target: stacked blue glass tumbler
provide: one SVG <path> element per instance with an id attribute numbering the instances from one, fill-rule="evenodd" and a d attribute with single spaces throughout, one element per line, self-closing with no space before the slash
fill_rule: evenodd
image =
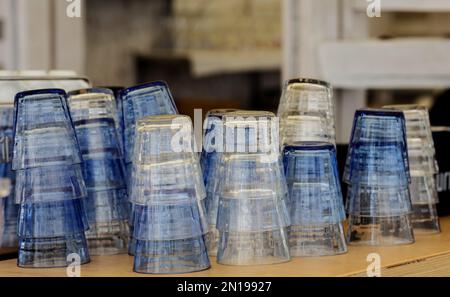
<path id="1" fill-rule="evenodd" d="M 59 89 L 43 89 L 18 93 L 15 98 L 13 168 L 16 172 L 15 200 L 20 206 L 18 229 L 19 245 L 18 267 L 54 267 L 67 266 L 71 258 L 78 258 L 81 265 L 90 261 L 85 234 L 88 224 L 84 208 L 84 200 L 87 194 L 80 165 L 82 160 L 72 121 L 68 110 L 66 93 Z"/>
<path id="2" fill-rule="evenodd" d="M 117 113 L 115 99 L 112 92 L 107 89 L 94 88 L 75 91 L 69 93 L 69 108 L 73 120 L 83 159 L 82 168 L 88 195 L 85 205 L 90 227 L 86 234 L 91 255 L 117 254 L 126 252 L 128 237 L 128 211 L 129 207 L 127 189 L 125 179 L 125 171 L 119 133 L 120 125 Z"/>
<path id="3" fill-rule="evenodd" d="M 210 264 L 205 242 L 205 236 L 208 232 L 204 203 L 206 194 L 197 154 L 194 150 L 193 130 L 190 118 L 182 115 L 162 115 L 145 117 L 137 122 L 136 129 L 136 134 L 133 157 L 133 168 L 131 194 L 131 201 L 133 205 L 133 238 L 135 239 L 134 264 L 133 271 L 143 273 L 181 273 L 197 271 L 209 268 Z"/>
<path id="4" fill-rule="evenodd" d="M 122 116 L 124 155 L 126 170 L 126 178 L 128 187 L 130 190 L 131 182 L 131 178 L 133 167 L 133 149 L 135 136 L 135 132 L 137 121 L 147 116 L 155 115 L 174 114 L 178 113 L 176 106 L 167 84 L 161 81 L 156 81 L 127 88 L 119 92 L 120 101 L 118 106 L 122 106 Z M 130 217 L 129 225 L 130 229 L 129 254 L 132 255 L 135 248 L 135 241 L 133 237 L 133 218 Z"/>
<path id="5" fill-rule="evenodd" d="M 412 209 L 409 188 L 411 180 L 409 166 L 404 112 L 379 109 L 361 109 L 356 111 L 350 143 L 344 173 L 344 180 L 348 185 L 348 193 L 346 209 L 349 216 L 349 225 L 348 240 L 349 244 L 368 245 L 393 245 L 414 243 L 414 236 L 410 216 Z"/>
<path id="6" fill-rule="evenodd" d="M 17 247 L 17 227 L 18 207 L 14 202 L 14 194 L 15 174 L 12 170 L 11 163 L 13 140 L 13 120 L 14 108 L 12 104 L 0 104 L 0 188 L 0 248 L 12 248 Z"/>
<path id="7" fill-rule="evenodd" d="M 302 142 L 285 146 L 283 154 L 287 181 L 290 197 L 290 208 L 291 226 L 289 230 L 289 243 L 291 256 L 324 256 L 345 253 L 347 249 L 343 225 L 345 218 L 345 212 L 343 204 L 342 195 L 337 167 L 336 150 L 333 144 L 316 142 Z"/>

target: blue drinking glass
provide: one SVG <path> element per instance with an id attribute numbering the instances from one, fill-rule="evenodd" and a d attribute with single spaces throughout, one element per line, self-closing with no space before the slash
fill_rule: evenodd
<path id="1" fill-rule="evenodd" d="M 82 160 L 70 115 L 68 111 L 66 96 L 64 90 L 54 89 L 45 89 L 22 92 L 17 94 L 15 99 L 14 136 L 13 170 L 24 169 L 52 165 L 70 164 L 81 163 Z"/>
<path id="2" fill-rule="evenodd" d="M 409 180 L 409 167 L 407 147 L 406 134 L 405 118 L 402 112 L 383 109 L 360 109 L 355 112 L 355 116 L 344 173 L 344 181 L 350 182 L 352 170 L 357 169 L 349 162 L 357 162 L 366 157 L 368 153 L 374 163 L 384 161 L 383 165 L 393 167 L 398 166 L 398 171 L 405 171 Z M 392 164 L 385 160 L 394 152 L 393 158 L 399 158 L 398 154 L 400 153 L 402 158 L 403 164 L 398 164 L 397 160 Z M 376 164 L 371 166 L 377 166 Z"/>
<path id="3" fill-rule="evenodd" d="M 80 264 L 85 264 L 90 262 L 90 257 L 84 232 L 67 235 L 59 237 L 41 238 L 19 238 L 19 251 L 17 263 L 18 267 L 31 268 L 40 268 L 61 267 L 65 267 L 71 264 L 71 258 L 75 260 L 74 255 L 78 258 Z"/>
<path id="4" fill-rule="evenodd" d="M 73 119 L 82 154 L 86 158 L 122 158 L 122 153 L 121 120 L 117 112 L 117 107 L 116 100 L 111 90 L 98 88 L 87 89 L 70 92 L 68 101 L 71 115 Z"/>
<path id="5" fill-rule="evenodd" d="M 87 195 L 80 165 L 76 164 L 73 165 L 55 165 L 44 167 L 40 167 L 16 171 L 15 199 L 16 203 L 34 203 L 59 201 L 84 198 Z"/>
<path id="6" fill-rule="evenodd" d="M 284 160 L 287 182 L 290 193 L 291 205 L 290 209 L 292 225 L 310 224 L 314 225 L 333 224 L 341 222 L 345 219 L 345 214 L 337 167 L 336 152 L 334 145 L 325 143 L 318 143 L 314 142 L 310 143 L 304 142 L 296 145 L 286 146 L 284 149 Z"/>
<path id="7" fill-rule="evenodd" d="M 177 114 L 178 112 L 172 96 L 166 83 L 159 81 L 148 83 L 135 86 L 122 90 L 120 94 L 122 103 L 124 121 L 124 137 L 125 159 L 126 163 L 132 162 L 132 150 L 134 143 L 135 127 L 138 120 L 146 116 L 154 115 L 173 114 Z"/>
<path id="8" fill-rule="evenodd" d="M 343 225 L 342 223 L 345 219 L 345 214 L 337 167 L 336 152 L 334 145 L 329 143 L 307 142 L 301 142 L 285 147 L 283 152 L 287 183 L 291 199 L 290 208 L 291 227 L 289 229 L 289 242 L 291 256 L 322 256 L 339 254 L 347 252 Z"/>
<path id="9" fill-rule="evenodd" d="M 58 237 L 80 233 L 86 231 L 89 227 L 83 202 L 84 199 L 72 199 L 70 200 L 64 200 L 48 202 L 34 203 L 22 203 L 20 206 L 18 235 L 22 238 L 45 238 Z"/>
<path id="10" fill-rule="evenodd" d="M 410 219 L 411 205 L 409 186 L 411 179 L 409 163 L 405 119 L 403 112 L 383 109 L 362 109 L 356 111 L 344 174 L 344 181 L 349 184 L 348 189 L 346 209 L 349 216 L 348 242 L 357 245 L 389 245 L 408 244 L 414 242 L 414 237 Z"/>
<path id="11" fill-rule="evenodd" d="M 203 236 L 198 237 L 174 240 L 166 240 L 148 241 L 136 240 L 136 250 L 134 258 L 133 271 L 140 273 L 186 273 L 204 270 L 210 268 L 210 263 L 205 244 L 205 240 Z"/>

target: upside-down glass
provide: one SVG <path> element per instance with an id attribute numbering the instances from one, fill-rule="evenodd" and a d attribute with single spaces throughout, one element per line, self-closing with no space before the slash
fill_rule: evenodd
<path id="1" fill-rule="evenodd" d="M 411 210 L 411 203 L 409 189 L 410 177 L 406 137 L 405 119 L 402 112 L 376 109 L 362 109 L 356 111 L 352 134 L 348 152 L 344 177 L 344 181 L 349 184 L 348 189 L 346 210 L 349 215 L 349 223 L 348 240 L 350 244 L 383 245 L 389 245 L 406 244 L 414 242 L 414 236 L 409 217 Z"/>
<path id="2" fill-rule="evenodd" d="M 119 130 L 120 126 L 115 99 L 111 90 L 105 89 L 88 89 L 71 92 L 69 99 L 69 108 L 74 121 L 75 129 L 83 156 L 82 168 L 88 194 L 85 204 L 90 228 L 86 234 L 91 255 L 117 254 L 125 252 L 128 238 L 127 222 L 128 216 L 128 203 L 125 173 Z"/>
<path id="3" fill-rule="evenodd" d="M 291 201 L 290 208 L 291 227 L 289 229 L 289 240 L 291 256 L 320 256 L 340 254 L 347 251 L 343 225 L 342 223 L 345 219 L 345 214 L 337 167 L 336 152 L 334 145 L 329 143 L 302 142 L 291 145 L 285 146 L 283 154 L 287 181 Z"/>
<path id="4" fill-rule="evenodd" d="M 280 119 L 280 130 L 281 144 L 285 144 L 302 141 L 315 141 L 335 143 L 335 110 L 332 94 L 332 89 L 329 83 L 319 80 L 304 78 L 288 80 L 283 89 L 279 105 L 277 114 Z"/>
<path id="5" fill-rule="evenodd" d="M 163 115 L 159 116 L 148 116 L 138 121 L 136 128 L 136 138 L 134 146 L 132 184 L 130 200 L 133 204 L 132 225 L 133 237 L 134 271 L 142 273 L 180 273 L 196 271 L 206 269 L 210 266 L 204 238 L 208 230 L 204 206 L 205 191 L 200 167 L 197 156 L 193 149 L 193 130 L 191 121 L 188 116 L 174 115 Z"/>
<path id="6" fill-rule="evenodd" d="M 88 224 L 84 206 L 86 191 L 80 167 L 81 157 L 71 118 L 68 109 L 65 91 L 54 89 L 22 92 L 16 95 L 15 102 L 16 113 L 14 119 L 14 136 L 13 165 L 16 172 L 16 180 L 15 199 L 20 205 L 18 230 L 19 244 L 18 267 L 47 267 L 68 266 L 68 255 L 75 253 L 80 257 L 80 264 L 90 262 L 84 231 L 88 229 Z"/>
<path id="7" fill-rule="evenodd" d="M 64 90 L 54 89 L 45 89 L 17 93 L 15 101 L 14 132 L 14 147 L 13 170 L 52 165 L 69 164 L 81 163 L 81 157 L 71 118 L 68 110 L 66 96 Z"/>
<path id="8" fill-rule="evenodd" d="M 166 82 L 156 81 L 149 83 L 135 86 L 125 89 L 120 92 L 121 101 L 122 103 L 124 128 L 125 162 L 128 163 L 132 161 L 132 151 L 134 143 L 135 128 L 138 120 L 146 116 L 168 114 L 177 114 L 178 112 L 172 96 Z"/>
<path id="9" fill-rule="evenodd" d="M 220 159 L 220 180 L 217 186 L 217 193 L 219 201 L 216 227 L 219 232 L 217 259 L 219 264 L 242 265 L 270 264 L 284 262 L 290 260 L 287 235 L 287 227 L 291 224 L 287 208 L 287 187 L 280 159 L 278 137 L 278 125 L 275 115 L 269 112 L 247 111 L 236 111 L 223 116 L 223 121 L 226 133 L 226 149 Z"/>
<path id="10" fill-rule="evenodd" d="M 440 229 L 439 220 L 437 214 L 436 205 L 439 201 L 436 186 L 435 176 L 438 172 L 438 168 L 435 156 L 435 152 L 427 107 L 415 105 L 392 105 L 383 107 L 401 111 L 405 114 L 409 162 L 411 174 L 411 178 L 410 191 L 413 210 L 411 216 L 412 224 L 416 233 L 439 233 Z"/>

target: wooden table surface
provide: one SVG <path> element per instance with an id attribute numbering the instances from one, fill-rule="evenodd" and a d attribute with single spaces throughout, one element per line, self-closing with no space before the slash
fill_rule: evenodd
<path id="1" fill-rule="evenodd" d="M 281 264 L 257 266 L 234 266 L 220 265 L 215 262 L 215 258 L 211 258 L 212 267 L 204 271 L 179 275 L 161 275 L 166 276 L 214 277 L 218 276 L 227 277 L 250 276 L 339 276 L 366 275 L 365 271 L 368 265 L 367 256 L 372 253 L 379 253 L 381 262 L 382 275 L 396 276 L 419 275 L 442 276 L 450 276 L 450 217 L 441 218 L 442 233 L 437 235 L 417 236 L 415 244 L 391 247 L 372 247 L 350 246 L 347 254 L 326 257 L 294 258 L 289 262 Z M 125 255 L 117 255 L 113 256 L 93 256 L 90 264 L 81 265 L 81 276 L 109 276 L 113 277 L 128 276 L 138 277 L 147 276 L 162 276 L 160 275 L 145 275 L 132 272 L 132 257 Z M 17 268 L 15 259 L 11 260 L 0 261 L 0 276 L 66 276 L 66 268 L 39 269 L 33 268 Z"/>

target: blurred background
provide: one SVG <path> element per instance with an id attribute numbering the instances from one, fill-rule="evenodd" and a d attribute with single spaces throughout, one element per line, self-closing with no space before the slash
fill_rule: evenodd
<path id="1" fill-rule="evenodd" d="M 348 142 L 354 111 L 363 106 L 377 107 L 394 103 L 421 103 L 431 108 L 432 122 L 435 126 L 450 126 L 449 94 L 445 92 L 450 83 L 450 0 L 386 0 L 381 2 L 381 17 L 368 17 L 367 6 L 379 1 L 353 0 L 89 0 L 0 0 L 0 69 L 8 70 L 21 69 L 69 69 L 87 77 L 94 86 L 127 86 L 153 80 L 164 80 L 168 82 L 181 113 L 192 115 L 193 108 L 203 108 L 204 112 L 210 108 L 231 107 L 276 111 L 283 80 L 301 76 L 327 80 L 334 85 L 337 110 L 337 142 L 342 143 Z M 80 16 L 67 14 L 80 8 Z"/>

